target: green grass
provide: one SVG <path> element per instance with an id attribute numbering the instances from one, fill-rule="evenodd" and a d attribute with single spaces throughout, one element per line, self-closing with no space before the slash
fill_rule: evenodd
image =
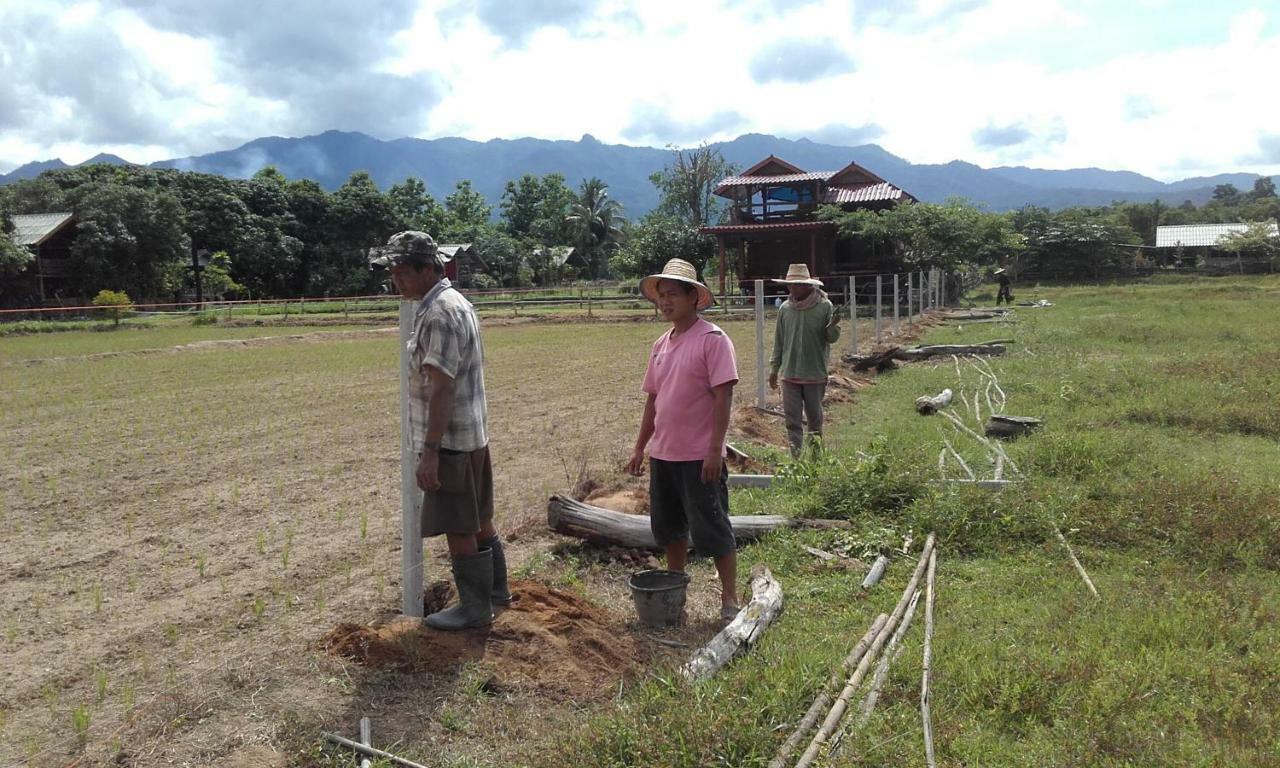
<path id="1" fill-rule="evenodd" d="M 838 406 L 828 423 L 832 455 L 800 464 L 774 492 L 734 492 L 734 513 L 771 510 L 852 520 L 851 531 L 784 533 L 741 553 L 745 564 L 766 562 L 784 585 L 787 610 L 753 652 L 710 681 L 687 687 L 659 670 L 632 690 L 615 710 L 602 712 L 558 755 L 539 764 L 619 766 L 765 766 L 847 650 L 878 613 L 892 608 L 913 563 L 898 558 L 880 588 L 862 593 L 858 575 L 817 568 L 801 544 L 873 555 L 937 530 L 940 548 L 932 701 L 940 765 L 1276 765 L 1280 763 L 1280 517 L 1275 484 L 1280 378 L 1280 279 L 1256 278 L 1045 290 L 1055 308 L 1018 310 L 1017 324 L 935 328 L 925 341 L 940 343 L 1015 337 L 1010 354 L 991 363 L 1009 397 L 1007 413 L 1044 418 L 1044 430 L 1007 447 L 1028 478 L 1019 488 L 996 493 L 934 485 L 942 439 L 946 435 L 976 471 L 991 476 L 984 453 L 938 418 L 915 415 L 912 400 L 948 387 L 973 393 L 979 377 L 969 366 L 916 364 L 880 377 L 855 406 Z M 918 617 L 875 713 L 865 727 L 853 729 L 819 765 L 906 765 L 924 762 L 919 709 L 921 622 Z M 1102 595 L 1094 601 L 1051 536 L 1055 524 L 1068 534 Z"/>
<path id="2" fill-rule="evenodd" d="M 246 339 L 314 332 L 323 332 L 364 329 L 368 327 L 332 325 L 316 328 L 288 326 L 237 327 L 207 326 L 193 326 L 189 317 L 180 322 L 169 321 L 143 326 L 122 325 L 119 330 L 73 330 L 53 335 L 47 334 L 15 335 L 6 337 L 0 347 L 0 363 L 54 357 L 68 357 L 109 352 L 126 352 L 144 349 L 160 349 L 203 341 L 229 339 Z"/>

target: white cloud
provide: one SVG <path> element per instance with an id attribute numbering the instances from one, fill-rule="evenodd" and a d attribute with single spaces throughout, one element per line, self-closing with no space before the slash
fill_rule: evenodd
<path id="1" fill-rule="evenodd" d="M 73 163 L 103 150 L 141 161 L 226 149 L 257 135 L 341 128 L 366 130 L 386 138 L 396 135 L 576 139 L 587 132 L 606 142 L 723 140 L 749 130 L 796 137 L 837 126 L 861 126 L 832 135 L 867 136 L 913 162 L 972 161 L 984 166 L 1015 163 L 1055 168 L 1090 166 L 1134 170 L 1163 178 L 1233 170 L 1277 172 L 1279 160 L 1259 149 L 1260 137 L 1276 135 L 1269 80 L 1280 57 L 1280 35 L 1266 35 L 1267 15 L 1253 8 L 1204 31 L 1202 43 L 1068 66 L 1050 58 L 1109 23 L 1105 4 L 1050 0 L 919 0 L 913 3 L 872 0 L 813 0 L 809 2 L 567 1 L 517 27 L 494 15 L 493 2 L 482 19 L 467 3 L 454 3 L 444 17 L 426 0 L 403 19 L 385 12 L 351 38 L 374 49 L 345 55 L 343 66 L 363 74 L 346 79 L 321 71 L 304 83 L 316 54 L 293 67 L 276 49 L 268 66 L 250 57 L 224 18 L 210 19 L 209 35 L 155 15 L 153 0 L 101 0 L 48 11 L 67 30 L 93 25 L 130 55 L 121 61 L 139 85 L 122 93 L 121 113 L 152 129 L 133 143 L 66 134 L 0 119 L 0 161 L 9 165 L 56 156 Z M 752 79 L 752 56 L 784 40 L 821 41 L 831 60 L 855 65 L 807 82 Z M 86 118 L 82 100 L 58 91 L 6 93 L 0 85 L 0 110 L 12 102 L 38 108 L 43 120 L 64 126 Z M 317 25 L 323 45 L 342 45 L 342 35 L 330 25 Z M 370 98 L 364 83 L 395 83 L 391 97 Z M 1176 13 L 1164 0 L 1142 0 L 1152 13 Z M 266 45 L 295 39 L 267 32 L 254 33 Z M 276 81 L 263 76 L 263 66 L 288 68 Z M 15 15 L 0 9 L 0 26 Z M 277 13 L 258 23 L 283 23 Z M 0 60 L 8 52 L 0 32 Z M 1046 41 L 1044 51 L 1026 41 Z"/>

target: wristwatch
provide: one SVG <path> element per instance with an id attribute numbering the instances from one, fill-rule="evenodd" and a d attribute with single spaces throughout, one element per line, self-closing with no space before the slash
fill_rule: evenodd
<path id="1" fill-rule="evenodd" d="M 440 441 L 424 441 L 423 446 L 423 451 L 429 450 L 433 452 L 437 452 L 441 449 L 441 445 Z"/>

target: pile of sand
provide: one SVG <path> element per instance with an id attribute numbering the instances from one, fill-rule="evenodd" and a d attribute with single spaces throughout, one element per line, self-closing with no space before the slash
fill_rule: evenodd
<path id="1" fill-rule="evenodd" d="M 467 662 L 475 662 L 492 676 L 493 685 L 531 689 L 547 695 L 580 700 L 612 695 L 619 681 L 638 672 L 647 654 L 621 621 L 583 599 L 533 581 L 514 581 L 512 606 L 499 612 L 492 627 L 461 632 L 442 632 L 430 629 L 415 620 L 399 618 L 369 626 L 347 623 L 339 625 L 322 640 L 323 647 L 331 653 L 367 667 L 392 667 L 408 671 L 448 672 Z"/>

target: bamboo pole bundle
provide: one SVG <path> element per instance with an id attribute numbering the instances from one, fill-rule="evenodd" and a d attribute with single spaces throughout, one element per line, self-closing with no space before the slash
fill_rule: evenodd
<path id="1" fill-rule="evenodd" d="M 845 658 L 840 668 L 833 674 L 792 733 L 779 749 L 774 758 L 769 764 L 769 768 L 783 768 L 802 738 L 812 729 L 821 713 L 830 706 L 832 695 L 850 668 L 856 667 L 888 619 L 888 615 L 883 613 L 878 615 L 873 624 Z"/>
<path id="2" fill-rule="evenodd" d="M 896 607 L 849 679 L 795 767 L 806 768 L 817 758 L 825 744 L 835 731 L 848 707 L 849 701 L 864 679 L 868 670 L 877 657 L 904 614 L 912 596 L 922 577 L 929 558 L 934 550 L 936 538 L 932 532 L 926 539 L 919 562 Z"/>

